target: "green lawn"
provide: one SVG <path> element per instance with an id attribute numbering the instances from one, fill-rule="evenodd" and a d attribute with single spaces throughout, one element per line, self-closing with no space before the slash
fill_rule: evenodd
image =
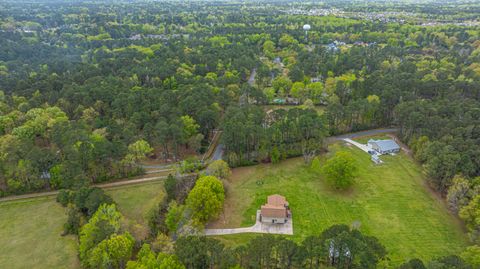
<path id="1" fill-rule="evenodd" d="M 165 194 L 162 181 L 160 181 L 128 186 L 124 186 L 117 188 L 109 189 L 105 192 L 109 194 L 118 205 L 118 208 L 125 218 L 132 222 L 137 223 L 142 225 L 146 224 L 146 218 L 149 211 L 160 202 Z"/>
<path id="2" fill-rule="evenodd" d="M 307 235 L 317 234 L 334 223 L 351 223 L 356 220 L 361 221 L 361 231 L 378 237 L 387 248 L 394 263 L 398 263 L 408 258 L 417 257 L 427 260 L 434 256 L 458 252 L 466 245 L 466 239 L 457 220 L 449 214 L 441 200 L 436 198 L 425 186 L 420 167 L 403 154 L 395 156 L 382 156 L 386 163 L 378 166 L 372 164 L 368 155 L 352 147 L 342 147 L 352 152 L 360 165 L 360 175 L 352 191 L 345 193 L 337 193 L 324 184 L 322 178 L 304 166 L 301 158 L 287 160 L 277 165 L 261 165 L 235 169 L 229 185 L 224 217 L 211 225 L 215 227 L 234 227 L 251 225 L 254 220 L 254 213 L 265 200 L 267 195 L 277 193 L 285 195 L 290 202 L 294 219 L 294 234 L 293 239 L 299 241 Z M 61 237 L 62 226 L 66 218 L 64 209 L 51 197 L 0 203 L 0 268 L 79 268 L 76 252 L 76 241 L 73 236 Z M 146 214 L 164 195 L 163 182 L 151 182 L 151 183 L 120 187 L 106 191 L 117 203 L 119 209 L 125 217 L 127 227 L 136 237 L 145 233 Z M 244 244 L 256 235 L 244 234 L 219 237 L 229 245 Z M 342 146 L 336 145 L 330 149 L 337 150 Z"/>
<path id="3" fill-rule="evenodd" d="M 37 268 L 41 269 L 58 268 L 79 268 L 77 257 L 76 240 L 74 236 L 62 237 L 63 225 L 66 219 L 64 209 L 55 201 L 54 197 L 48 197 L 44 198 L 40 198 L 0 203 L 0 268 L 7 268 L 11 269 L 20 268 Z"/>
<path id="4" fill-rule="evenodd" d="M 123 214 L 126 228 L 130 231 L 137 240 L 143 240 L 148 236 L 149 232 L 147 221 L 147 216 L 150 210 L 156 206 L 161 200 L 165 194 L 163 186 L 163 181 L 161 182 L 157 181 L 148 183 L 128 186 L 123 186 L 118 188 L 110 189 L 106 191 L 113 199 L 117 203 L 119 211 Z"/>
<path id="5" fill-rule="evenodd" d="M 335 144 L 329 150 L 335 151 L 341 148 L 350 151 L 355 157 L 360 167 L 360 173 L 352 190 L 344 193 L 334 191 L 324 184 L 322 177 L 305 167 L 301 158 L 287 160 L 276 165 L 263 165 L 234 169 L 225 206 L 225 215 L 210 226 L 215 227 L 229 227 L 248 226 L 253 224 L 256 210 L 266 201 L 267 195 L 278 193 L 286 196 L 292 210 L 294 232 L 293 239 L 299 241 L 310 234 L 318 234 L 331 225 L 340 223 L 351 224 L 355 221 L 361 221 L 361 231 L 379 238 L 388 249 L 393 265 L 405 260 L 416 257 L 428 260 L 435 256 L 460 252 L 466 245 L 466 237 L 458 220 L 450 215 L 442 201 L 431 193 L 425 185 L 420 167 L 404 154 L 393 156 L 381 156 L 385 163 L 381 165 L 374 165 L 367 154 L 355 148 Z M 245 234 L 217 237 L 230 246 L 246 242 L 255 235 Z"/>
<path id="6" fill-rule="evenodd" d="M 63 225 L 66 220 L 65 209 L 55 201 L 55 197 L 46 197 L 0 203 L 0 268 L 7 268 L 11 269 L 22 268 L 48 269 L 53 268 L 80 268 L 77 256 L 77 242 L 74 236 L 62 237 Z M 151 182 L 143 184 L 119 187 L 106 191 L 117 203 L 119 209 L 125 217 L 126 226 L 133 235 L 140 237 L 146 233 L 147 229 L 145 218 L 148 212 L 164 196 L 163 182 Z"/>

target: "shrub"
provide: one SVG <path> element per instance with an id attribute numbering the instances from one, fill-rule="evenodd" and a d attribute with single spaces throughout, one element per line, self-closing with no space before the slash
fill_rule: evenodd
<path id="1" fill-rule="evenodd" d="M 321 166 L 320 159 L 317 157 L 315 157 L 312 161 L 310 166 L 311 170 L 318 173 L 319 172 L 321 172 Z"/>
<path id="2" fill-rule="evenodd" d="M 78 234 L 79 229 L 81 225 L 81 222 L 82 214 L 71 204 L 68 205 L 67 217 L 67 221 L 64 225 L 64 235 L 71 234 Z"/>
<path id="3" fill-rule="evenodd" d="M 148 217 L 148 225 L 150 229 L 150 235 L 155 236 L 159 233 L 165 233 L 169 232 L 165 224 L 165 218 L 168 211 L 168 202 L 164 198 L 158 205 L 149 212 Z"/>
<path id="4" fill-rule="evenodd" d="M 113 204 L 113 199 L 105 193 L 102 189 L 94 187 L 95 188 L 88 188 L 84 187 L 77 191 L 73 200 L 76 207 L 82 212 L 86 215 L 90 216 L 95 213 L 98 208 L 101 204 Z"/>
<path id="5" fill-rule="evenodd" d="M 63 189 L 59 191 L 55 200 L 63 206 L 66 207 L 68 204 L 73 202 L 73 198 L 74 194 L 71 190 L 67 190 Z"/>
<path id="6" fill-rule="evenodd" d="M 209 165 L 206 170 L 207 174 L 207 175 L 211 175 L 221 179 L 225 179 L 229 177 L 231 174 L 231 170 L 229 166 L 225 161 L 221 160 L 216 160 Z"/>
<path id="7" fill-rule="evenodd" d="M 164 184 L 164 186 L 167 196 L 167 202 L 171 201 L 176 199 L 176 190 L 177 185 L 176 178 L 170 174 L 169 174 Z"/>
<path id="8" fill-rule="evenodd" d="M 272 149 L 271 156 L 271 160 L 273 164 L 275 164 L 279 162 L 281 158 L 281 156 L 280 152 L 276 146 Z"/>

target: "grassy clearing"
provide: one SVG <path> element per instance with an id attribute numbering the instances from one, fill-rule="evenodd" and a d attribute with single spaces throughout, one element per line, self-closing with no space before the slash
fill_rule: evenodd
<path id="1" fill-rule="evenodd" d="M 66 218 L 65 209 L 55 201 L 55 197 L 45 197 L 6 202 L 0 203 L 0 268 L 14 269 L 19 268 L 80 268 L 77 256 L 77 242 L 75 236 L 61 236 Z M 108 194 L 117 202 L 119 209 L 125 217 L 127 228 L 136 236 L 140 236 L 146 232 L 146 216 L 149 210 L 155 206 L 162 198 L 164 194 L 163 183 L 159 181 L 136 185 L 129 185 L 107 190 Z"/>
<path id="2" fill-rule="evenodd" d="M 46 197 L 44 198 L 38 198 L 0 203 L 0 268 L 7 268 L 11 269 L 20 268 L 79 268 L 76 246 L 76 238 L 73 236 L 62 237 L 63 225 L 66 220 L 65 210 L 56 202 L 54 197 Z"/>
<path id="3" fill-rule="evenodd" d="M 163 181 L 157 181 L 144 184 L 125 186 L 106 190 L 106 193 L 109 194 L 118 205 L 119 210 L 130 223 L 145 225 L 148 212 L 159 203 L 165 194 L 163 186 Z"/>
<path id="4" fill-rule="evenodd" d="M 360 173 L 352 190 L 343 194 L 331 189 L 323 183 L 322 176 L 305 167 L 301 158 L 288 160 L 276 165 L 261 165 L 235 169 L 231 178 L 224 216 L 210 226 L 215 227 L 229 227 L 248 226 L 254 223 L 255 211 L 264 203 L 268 195 L 278 193 L 286 196 L 292 209 L 294 233 L 293 239 L 299 241 L 310 234 L 318 234 L 331 225 L 341 223 L 350 224 L 355 221 L 361 221 L 361 231 L 378 237 L 387 248 L 393 263 L 397 264 L 407 259 L 416 257 L 428 260 L 435 256 L 457 253 L 466 245 L 466 238 L 457 219 L 450 215 L 442 201 L 434 196 L 424 184 L 424 179 L 420 167 L 404 154 L 393 156 L 381 156 L 385 163 L 381 165 L 374 165 L 367 154 L 355 148 L 336 144 L 331 147 L 331 151 L 343 149 L 351 152 L 359 163 Z M 246 242 L 255 235 L 247 235 L 217 236 L 229 246 Z"/>

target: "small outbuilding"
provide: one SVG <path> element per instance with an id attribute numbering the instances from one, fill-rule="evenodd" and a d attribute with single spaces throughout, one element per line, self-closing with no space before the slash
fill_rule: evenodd
<path id="1" fill-rule="evenodd" d="M 377 152 L 381 154 L 386 154 L 397 153 L 400 151 L 400 147 L 395 141 L 390 139 L 384 140 L 378 140 L 370 139 L 368 142 L 368 146 Z"/>
<path id="2" fill-rule="evenodd" d="M 264 223 L 283 224 L 287 222 L 291 214 L 289 209 L 289 205 L 284 196 L 276 194 L 268 196 L 266 204 L 261 206 L 260 215 L 260 221 Z"/>

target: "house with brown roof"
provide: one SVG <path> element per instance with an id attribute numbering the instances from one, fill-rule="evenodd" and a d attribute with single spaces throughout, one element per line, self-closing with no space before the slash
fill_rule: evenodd
<path id="1" fill-rule="evenodd" d="M 282 195 L 275 194 L 268 196 L 266 204 L 261 206 L 260 215 L 260 221 L 264 223 L 277 223 L 281 224 L 286 223 L 291 214 L 287 200 Z"/>

